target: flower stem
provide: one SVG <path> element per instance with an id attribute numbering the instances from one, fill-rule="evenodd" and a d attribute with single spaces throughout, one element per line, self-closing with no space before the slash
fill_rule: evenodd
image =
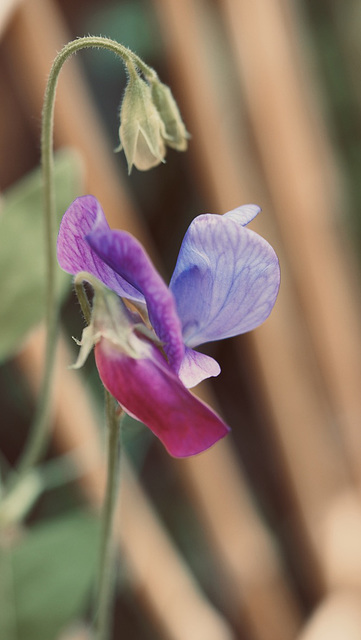
<path id="1" fill-rule="evenodd" d="M 85 290 L 83 272 L 81 272 L 75 276 L 74 281 L 74 285 L 76 294 L 85 320 L 88 326 L 91 322 L 91 309 L 89 301 Z"/>
<path id="2" fill-rule="evenodd" d="M 107 468 L 107 480 L 105 500 L 103 507 L 103 513 L 98 573 L 95 620 L 96 640 L 109 640 L 111 628 L 111 606 L 114 593 L 115 575 L 113 530 L 114 526 L 115 512 L 119 483 L 121 444 L 121 421 L 118 406 L 114 398 L 106 390 L 105 394 L 108 435 Z"/>
<path id="3" fill-rule="evenodd" d="M 114 526 L 114 520 L 118 490 L 121 448 L 121 414 L 118 403 L 109 392 L 105 389 L 105 400 L 107 431 L 107 475 L 105 499 L 103 507 L 101 536 L 99 558 L 94 623 L 96 640 L 108 640 L 111 628 L 111 611 L 112 599 L 114 591 L 115 575 L 113 558 L 114 554 L 113 532 Z M 91 307 L 84 286 L 84 282 L 89 282 L 96 291 L 98 283 L 95 277 L 85 272 L 80 272 L 75 276 L 74 283 L 75 289 L 85 320 L 89 326 L 91 322 Z"/>
<path id="4" fill-rule="evenodd" d="M 47 276 L 46 291 L 47 306 L 46 313 L 46 322 L 47 334 L 45 350 L 45 360 L 42 384 L 37 407 L 27 443 L 18 464 L 15 483 L 20 482 L 27 473 L 39 460 L 43 454 L 48 440 L 48 426 L 50 418 L 52 381 L 55 357 L 58 316 L 58 307 L 56 289 L 55 195 L 54 190 L 53 149 L 54 108 L 58 78 L 63 65 L 71 55 L 82 49 L 89 48 L 107 49 L 120 57 L 124 63 L 131 62 L 149 79 L 157 78 L 156 72 L 142 61 L 139 57 L 127 48 L 111 39 L 95 36 L 88 36 L 73 41 L 64 46 L 55 59 L 50 72 L 44 99 L 42 122 L 41 145 L 41 157 L 44 191 L 44 219 L 46 242 L 46 272 Z"/>

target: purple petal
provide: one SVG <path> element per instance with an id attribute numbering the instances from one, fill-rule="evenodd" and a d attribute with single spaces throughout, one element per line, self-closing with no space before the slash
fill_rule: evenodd
<path id="1" fill-rule="evenodd" d="M 226 216 L 207 214 L 199 216 L 192 222 L 184 238 L 170 285 L 177 304 L 178 314 L 182 322 L 184 343 L 188 346 L 193 347 L 206 342 L 234 336 L 253 329 L 263 322 L 269 315 L 274 305 L 279 288 L 280 276 L 278 259 L 272 247 L 259 235 L 245 228 L 234 219 L 234 211 Z"/>
<path id="2" fill-rule="evenodd" d="M 246 204 L 248 205 L 243 205 L 236 208 L 224 214 L 222 218 L 228 218 L 232 219 L 237 222 L 243 226 L 247 225 L 250 222 L 260 213 L 261 209 L 258 205 L 252 204 Z"/>
<path id="3" fill-rule="evenodd" d="M 155 347 L 152 347 L 153 358 L 133 358 L 122 354 L 106 339 L 102 338 L 95 348 L 95 355 L 98 371 L 104 385 L 128 413 L 148 426 L 161 441 L 172 456 L 185 457 L 197 454 L 207 449 L 228 433 L 229 429 L 213 411 L 189 392 L 172 371 Z"/>
<path id="4" fill-rule="evenodd" d="M 215 377 L 219 375 L 221 370 L 219 364 L 213 358 L 202 353 L 200 353 L 186 346 L 184 357 L 179 370 L 178 375 L 180 379 L 187 388 L 190 388 L 195 386 L 205 379 L 211 377 Z"/>
<path id="5" fill-rule="evenodd" d="M 86 241 L 86 236 L 96 224 L 97 229 L 110 230 L 100 205 L 94 196 L 89 195 L 77 198 L 70 206 L 64 215 L 60 226 L 57 243 L 57 254 L 59 265 L 66 271 L 74 275 L 82 271 L 86 271 L 95 276 L 108 287 L 120 296 L 133 300 L 144 302 L 144 298 L 141 292 L 106 264 L 99 258 Z"/>
<path id="6" fill-rule="evenodd" d="M 150 321 L 158 337 L 163 343 L 163 347 L 172 368 L 177 372 L 182 361 L 184 353 L 184 347 L 180 321 L 178 317 L 175 302 L 173 295 L 157 271 L 140 243 L 131 235 L 125 231 L 113 230 L 103 224 L 101 219 L 98 225 L 98 220 L 91 230 L 86 239 L 94 253 L 111 269 L 135 289 L 143 294 L 146 302 Z"/>

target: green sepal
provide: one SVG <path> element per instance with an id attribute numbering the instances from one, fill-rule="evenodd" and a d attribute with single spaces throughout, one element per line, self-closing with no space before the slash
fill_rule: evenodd
<path id="1" fill-rule="evenodd" d="M 188 144 L 188 140 L 191 136 L 187 131 L 182 119 L 176 102 L 169 87 L 161 82 L 157 79 L 151 81 L 151 93 L 154 105 L 155 105 L 165 126 L 165 133 L 166 145 L 180 151 L 186 151 Z"/>
<path id="2" fill-rule="evenodd" d="M 75 276 L 74 283 L 77 294 L 82 291 L 82 285 L 85 280 L 92 286 L 94 293 L 89 325 L 84 328 L 81 340 L 74 339 L 80 348 L 77 360 L 72 368 L 77 369 L 83 366 L 93 348 L 100 340 L 104 339 L 109 347 L 124 355 L 135 359 L 147 357 L 151 355 L 149 342 L 153 342 L 157 347 L 162 345 L 152 328 L 146 326 L 138 313 L 130 310 L 119 296 L 105 286 L 94 276 L 86 272 L 80 272 Z"/>

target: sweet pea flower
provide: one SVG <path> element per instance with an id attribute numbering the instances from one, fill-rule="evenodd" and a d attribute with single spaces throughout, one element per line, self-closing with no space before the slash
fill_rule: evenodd
<path id="1" fill-rule="evenodd" d="M 222 215 L 206 214 L 195 217 L 185 234 L 169 287 L 159 275 L 142 246 L 132 235 L 124 231 L 110 229 L 100 205 L 94 196 L 83 196 L 74 201 L 64 215 L 59 231 L 57 253 L 60 266 L 74 276 L 85 271 L 105 285 L 107 293 L 99 295 L 96 290 L 91 325 L 87 334 L 87 353 L 95 344 L 95 358 L 100 377 L 104 385 L 126 411 L 149 427 L 162 442 L 170 454 L 176 457 L 185 457 L 204 451 L 228 433 L 229 429 L 217 414 L 193 395 L 188 389 L 206 378 L 220 374 L 220 367 L 214 359 L 195 350 L 200 344 L 237 335 L 255 328 L 267 318 L 273 308 L 279 288 L 280 275 L 278 259 L 273 249 L 261 236 L 244 227 L 261 211 L 257 205 L 245 205 Z"/>

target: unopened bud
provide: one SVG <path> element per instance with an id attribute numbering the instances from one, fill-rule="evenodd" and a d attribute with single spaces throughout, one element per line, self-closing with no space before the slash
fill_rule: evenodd
<path id="1" fill-rule="evenodd" d="M 149 85 L 141 79 L 134 69 L 129 69 L 130 75 L 121 108 L 120 116 L 121 122 L 119 131 L 120 141 L 119 150 L 123 149 L 128 163 L 129 174 L 133 165 L 140 170 L 147 170 L 164 161 L 166 150 L 164 141 L 165 135 L 165 126 L 156 106 L 154 105 Z"/>
<path id="2" fill-rule="evenodd" d="M 183 122 L 176 102 L 169 87 L 162 83 L 157 79 L 151 81 L 151 93 L 154 105 L 155 105 L 165 126 L 165 141 L 166 145 L 180 151 L 186 150 L 190 136 Z"/>

